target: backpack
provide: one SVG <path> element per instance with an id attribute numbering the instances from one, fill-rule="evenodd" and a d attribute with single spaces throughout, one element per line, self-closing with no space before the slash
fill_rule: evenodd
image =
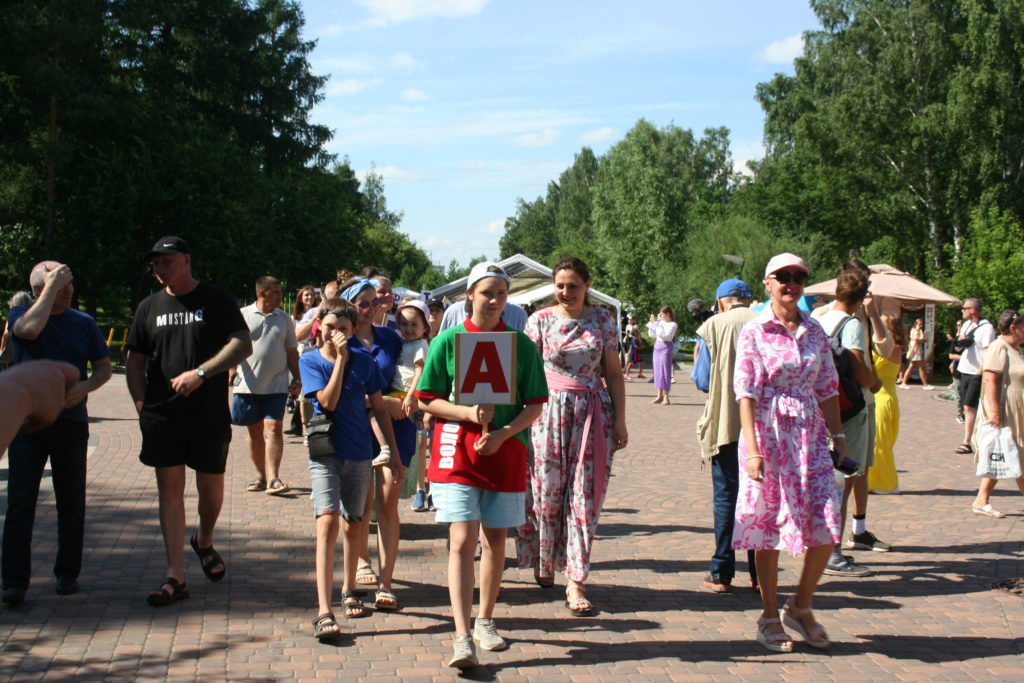
<path id="1" fill-rule="evenodd" d="M 710 352 L 703 338 L 698 337 L 695 351 L 697 354 L 697 360 L 690 375 L 691 379 L 699 390 L 705 393 L 709 393 L 710 383 L 711 361 Z"/>
<path id="2" fill-rule="evenodd" d="M 848 316 L 829 336 L 829 344 L 839 381 L 839 403 L 841 420 L 844 422 L 855 416 L 865 409 L 866 403 L 861 388 L 856 381 L 853 364 L 859 362 L 850 351 L 841 345 L 839 338 L 843 329 L 854 316 Z"/>

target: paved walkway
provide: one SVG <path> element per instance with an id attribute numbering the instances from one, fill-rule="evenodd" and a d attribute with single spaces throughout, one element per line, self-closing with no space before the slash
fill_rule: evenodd
<path id="1" fill-rule="evenodd" d="M 513 645 L 505 653 L 484 653 L 472 680 L 547 681 L 778 680 L 1024 680 L 1024 600 L 991 588 L 996 579 L 1022 576 L 1024 498 L 1003 484 L 992 501 L 1009 515 L 998 521 L 971 515 L 970 505 L 976 484 L 970 459 L 951 453 L 960 437 L 951 406 L 919 390 L 900 393 L 904 417 L 897 451 L 903 495 L 870 497 L 869 527 L 898 547 L 891 554 L 859 553 L 859 559 L 877 573 L 866 579 L 824 578 L 816 605 L 836 644 L 825 655 L 800 645 L 791 655 L 768 655 L 753 639 L 759 600 L 751 590 L 724 597 L 700 591 L 712 544 L 710 473 L 700 468 L 693 431 L 703 400 L 681 372 L 669 407 L 648 405 L 653 386 L 634 382 L 627 386 L 631 447 L 618 457 L 596 546 L 590 596 L 601 611 L 595 618 L 573 619 L 565 613 L 562 589 L 540 590 L 526 571 L 507 570 L 496 616 Z M 283 472 L 295 493 L 282 498 L 244 492 L 251 475 L 243 432 L 236 430 L 227 477 L 227 494 L 217 543 L 228 564 L 228 577 L 217 585 L 205 580 L 189 550 L 190 599 L 161 610 L 145 605 L 145 593 L 160 583 L 164 565 L 152 472 L 137 462 L 139 434 L 122 377 L 117 376 L 90 401 L 93 417 L 85 566 L 79 595 L 56 597 L 51 569 L 56 529 L 52 493 L 43 493 L 36 524 L 34 581 L 23 607 L 0 610 L 0 677 L 26 679 L 154 679 L 401 678 L 407 682 L 456 680 L 445 666 L 452 630 L 445 584 L 445 533 L 428 514 L 403 510 L 402 548 L 396 584 L 403 611 L 342 623 L 344 637 L 337 646 L 318 644 L 310 635 L 315 610 L 313 528 L 302 442 L 289 438 Z M 785 557 L 780 592 L 788 595 L 800 569 L 797 559 Z M 196 497 L 191 491 L 188 506 L 192 516 Z"/>

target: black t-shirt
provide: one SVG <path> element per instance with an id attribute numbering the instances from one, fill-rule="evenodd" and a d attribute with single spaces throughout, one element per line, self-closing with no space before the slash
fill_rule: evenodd
<path id="1" fill-rule="evenodd" d="M 162 289 L 143 300 L 137 308 L 127 341 L 127 348 L 149 356 L 143 418 L 189 423 L 197 425 L 227 425 L 231 421 L 227 400 L 227 373 L 207 377 L 198 390 L 186 398 L 175 393 L 170 386 L 170 380 L 182 373 L 196 368 L 219 352 L 233 333 L 249 333 L 235 298 L 218 286 L 200 282 L 195 289 L 183 296 L 171 296 Z"/>

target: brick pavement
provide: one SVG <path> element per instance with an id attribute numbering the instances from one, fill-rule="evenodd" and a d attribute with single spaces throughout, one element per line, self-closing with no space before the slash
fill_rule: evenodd
<path id="1" fill-rule="evenodd" d="M 513 645 L 505 653 L 485 653 L 473 680 L 555 681 L 770 680 L 1024 680 L 1024 600 L 990 588 L 996 579 L 1022 575 L 1024 499 L 1003 483 L 992 501 L 1009 515 L 1003 520 L 984 519 L 969 512 L 976 481 L 969 459 L 952 454 L 960 433 L 950 406 L 919 390 L 900 393 L 904 416 L 897 451 L 903 495 L 870 498 L 869 527 L 898 546 L 893 554 L 859 553 L 859 559 L 877 572 L 871 579 L 824 578 L 816 606 L 835 643 L 827 655 L 798 644 L 793 655 L 770 655 L 752 640 L 759 602 L 752 590 L 722 597 L 699 590 L 712 546 L 709 472 L 701 471 L 693 432 L 702 397 L 680 372 L 671 407 L 650 406 L 651 384 L 627 384 L 631 447 L 618 456 L 595 551 L 590 596 L 602 612 L 590 619 L 571 619 L 564 610 L 562 589 L 540 590 L 527 571 L 508 569 L 495 617 Z M 51 569 L 56 521 L 52 495 L 43 494 L 36 523 L 33 584 L 22 608 L 0 610 L 0 677 L 23 679 L 327 679 L 397 678 L 412 681 L 456 680 L 443 664 L 450 651 L 445 535 L 428 514 L 403 510 L 402 549 L 395 584 L 404 609 L 342 624 L 344 638 L 336 646 L 319 644 L 309 635 L 315 606 L 311 507 L 301 441 L 288 439 L 283 473 L 295 491 L 283 499 L 243 491 L 251 474 L 242 431 L 236 430 L 227 477 L 227 494 L 217 543 L 228 564 L 228 578 L 216 585 L 205 580 L 189 550 L 190 599 L 167 608 L 152 609 L 143 600 L 164 574 L 152 472 L 136 461 L 140 438 L 122 377 L 117 376 L 91 400 L 93 422 L 85 566 L 79 595 L 56 597 Z M 788 595 L 799 571 L 798 559 L 783 557 L 780 594 Z M 188 505 L 193 527 L 195 496 L 190 490 Z"/>

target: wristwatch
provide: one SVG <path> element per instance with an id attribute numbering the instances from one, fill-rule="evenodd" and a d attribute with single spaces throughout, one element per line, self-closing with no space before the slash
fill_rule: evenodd
<path id="1" fill-rule="evenodd" d="M 201 367 L 197 367 L 195 371 L 198 377 L 199 376 L 203 381 L 204 379 L 204 382 L 207 377 L 207 372 Z"/>

